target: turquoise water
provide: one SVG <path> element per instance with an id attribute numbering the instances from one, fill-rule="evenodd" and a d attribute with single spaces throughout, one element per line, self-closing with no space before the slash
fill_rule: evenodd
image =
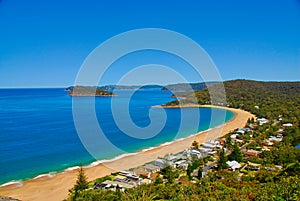
<path id="1" fill-rule="evenodd" d="M 151 106 L 165 103 L 172 100 L 169 92 L 162 92 L 157 89 L 141 90 L 136 92 L 130 99 L 129 110 L 130 116 L 133 122 L 138 126 L 143 128 L 160 121 L 162 111 L 165 111 L 166 117 L 166 121 L 161 131 L 156 135 L 148 139 L 142 139 L 128 136 L 115 124 L 110 107 L 112 99 L 116 101 L 120 111 L 125 107 L 130 91 L 116 91 L 117 97 L 97 97 L 95 100 L 96 113 L 99 124 L 110 143 L 119 148 L 118 150 L 106 149 L 105 146 L 98 148 L 97 158 L 92 157 L 82 144 L 76 130 L 73 119 L 72 112 L 72 100 L 63 89 L 0 89 L 0 180 L 0 184 L 15 180 L 22 180 L 32 178 L 38 175 L 53 172 L 59 172 L 69 167 L 75 166 L 81 163 L 86 165 L 91 163 L 96 160 L 111 159 L 125 153 L 135 152 L 167 142 L 188 136 L 191 134 L 225 123 L 221 116 L 226 114 L 225 122 L 229 120 L 235 115 L 231 112 L 219 109 L 204 108 L 168 109 L 161 109 L 157 108 L 151 109 L 151 120 L 148 114 Z M 195 112 L 200 114 L 200 120 L 196 124 L 184 124 L 179 133 L 179 127 L 181 120 L 183 110 L 187 122 L 191 122 L 195 121 Z M 82 102 L 89 101 L 90 98 L 79 97 Z M 212 111 L 217 114 L 217 118 L 211 119 Z M 137 135 L 146 135 L 146 133 L 138 133 Z M 118 118 L 122 119 L 122 114 Z"/>

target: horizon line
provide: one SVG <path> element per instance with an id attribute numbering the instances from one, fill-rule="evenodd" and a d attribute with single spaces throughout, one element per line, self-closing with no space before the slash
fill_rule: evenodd
<path id="1" fill-rule="evenodd" d="M 299 80 L 260 80 L 241 78 L 237 78 L 235 79 L 231 79 L 220 81 L 210 81 L 192 82 L 180 82 L 176 83 L 160 84 L 155 83 L 139 84 L 121 84 L 123 85 L 113 84 L 97 85 L 97 87 L 112 86 L 144 86 L 155 85 L 164 86 L 180 84 L 194 84 L 201 83 L 218 82 L 222 82 L 238 80 L 256 81 L 259 82 L 300 82 Z M 66 88 L 72 86 L 92 86 L 90 85 L 65 85 L 63 86 L 13 86 L 1 87 L 0 85 L 0 89 L 37 89 L 46 88 L 50 89 L 61 88 Z"/>

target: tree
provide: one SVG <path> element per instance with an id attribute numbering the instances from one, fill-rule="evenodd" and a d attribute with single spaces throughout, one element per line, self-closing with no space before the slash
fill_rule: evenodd
<path id="1" fill-rule="evenodd" d="M 188 163 L 187 171 L 187 175 L 189 180 L 192 180 L 192 175 L 191 175 L 193 172 L 194 168 L 189 164 Z"/>
<path id="2" fill-rule="evenodd" d="M 228 137 L 226 139 L 225 144 L 226 148 L 230 149 L 232 145 L 232 140 L 230 135 L 228 135 Z"/>
<path id="3" fill-rule="evenodd" d="M 193 141 L 192 145 L 193 147 L 198 149 L 199 148 L 199 144 L 196 140 L 194 141 Z"/>
<path id="4" fill-rule="evenodd" d="M 168 180 L 168 183 L 173 183 L 176 176 L 176 175 L 175 171 L 174 173 L 172 167 L 170 166 L 168 166 L 166 167 L 160 171 L 163 176 L 163 178 Z"/>
<path id="5" fill-rule="evenodd" d="M 80 169 L 78 170 L 78 174 L 76 183 L 74 187 L 74 190 L 77 191 L 83 190 L 88 188 L 88 185 L 87 176 L 86 176 L 84 171 L 82 167 L 82 164 L 80 164 Z"/>
<path id="6" fill-rule="evenodd" d="M 202 177 L 203 168 L 201 167 L 199 167 L 197 175 L 198 180 L 199 179 L 203 178 Z"/>
<path id="7" fill-rule="evenodd" d="M 156 185 L 164 183 L 163 182 L 162 178 L 158 175 L 155 180 L 154 183 Z"/>
<path id="8" fill-rule="evenodd" d="M 241 162 L 243 158 L 242 154 L 236 142 L 233 147 L 233 151 L 232 152 L 229 156 L 228 159 L 232 161 L 233 160 L 238 161 L 236 162 Z"/>
<path id="9" fill-rule="evenodd" d="M 227 163 L 226 165 L 227 159 L 227 157 L 226 157 L 224 149 L 223 148 L 220 152 L 219 157 L 219 159 L 217 163 L 217 169 L 219 170 L 223 169 L 227 169 L 228 167 Z"/>

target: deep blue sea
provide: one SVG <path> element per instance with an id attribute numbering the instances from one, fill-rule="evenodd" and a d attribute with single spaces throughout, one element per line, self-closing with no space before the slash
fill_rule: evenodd
<path id="1" fill-rule="evenodd" d="M 222 114 L 226 113 L 226 121 L 230 120 L 235 115 L 231 112 L 219 109 L 203 108 L 169 109 L 153 108 L 149 117 L 150 106 L 163 104 L 172 100 L 170 92 L 162 92 L 158 89 L 139 90 L 132 95 L 128 106 L 127 104 L 131 91 L 114 91 L 118 95 L 114 97 L 95 97 L 96 116 L 100 127 L 108 140 L 119 149 L 115 150 L 100 147 L 96 159 L 92 157 L 82 144 L 74 124 L 72 112 L 72 97 L 67 96 L 68 92 L 63 89 L 0 89 L 0 184 L 12 181 L 23 180 L 35 177 L 41 174 L 45 174 L 51 172 L 61 172 L 67 168 L 79 165 L 81 163 L 87 165 L 96 160 L 111 159 L 125 153 L 132 152 L 136 152 L 151 147 L 157 146 L 164 143 L 196 133 L 224 123 L 224 119 L 221 118 Z M 129 107 L 129 113 L 132 120 L 137 126 L 143 128 L 161 121 L 160 117 L 163 111 L 166 115 L 166 121 L 161 131 L 153 137 L 146 139 L 142 139 L 126 135 L 117 125 L 113 117 L 112 111 L 110 108 L 113 99 L 117 102 L 117 107 L 116 111 L 121 113 L 118 117 L 121 122 L 126 118 L 126 114 L 122 119 L 122 112 L 124 108 Z M 182 110 L 185 110 L 185 118 L 192 122 L 193 121 L 195 112 L 200 113 L 200 120 L 196 126 L 191 123 L 183 126 L 179 133 L 179 127 L 181 120 Z M 212 110 L 221 117 L 211 120 Z M 83 102 L 89 102 L 90 97 L 77 97 Z M 135 134 L 141 136 L 148 134 L 142 132 Z M 86 127 L 90 124 L 86 122 Z"/>

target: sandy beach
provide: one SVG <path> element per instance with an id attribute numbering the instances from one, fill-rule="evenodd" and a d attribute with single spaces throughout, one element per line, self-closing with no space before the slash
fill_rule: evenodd
<path id="1" fill-rule="evenodd" d="M 235 113 L 235 117 L 230 121 L 218 127 L 194 135 L 184 139 L 151 149 L 124 157 L 113 161 L 103 163 L 93 167 L 89 167 L 85 168 L 86 176 L 87 174 L 89 180 L 93 180 L 97 178 L 102 177 L 116 171 L 124 170 L 139 166 L 154 160 L 158 157 L 162 157 L 169 153 L 177 153 L 191 146 L 191 143 L 196 139 L 200 144 L 211 139 L 215 139 L 222 136 L 235 129 L 243 127 L 246 123 L 248 119 L 254 117 L 251 113 L 237 109 L 218 107 L 220 108 L 227 109 Z M 37 178 L 26 181 L 24 181 L 20 187 L 16 187 L 16 185 L 8 185 L 0 188 L 0 195 L 8 196 L 26 201 L 57 201 L 62 200 L 67 197 L 69 189 L 73 188 L 77 175 L 77 170 L 70 170 L 70 171 L 59 173 L 51 177 L 47 176 Z M 190 105 L 189 107 L 200 107 L 196 105 Z M 212 107 L 210 106 L 200 106 L 203 107 Z"/>

